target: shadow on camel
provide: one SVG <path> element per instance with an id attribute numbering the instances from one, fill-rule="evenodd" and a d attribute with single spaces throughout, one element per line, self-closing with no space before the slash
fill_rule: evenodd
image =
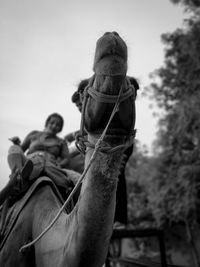
<path id="1" fill-rule="evenodd" d="M 24 198 L 26 198 L 13 221 L 12 226 L 0 251 L 0 266 L 7 267 L 33 267 L 37 266 L 42 267 L 85 267 L 101 267 L 105 261 L 112 232 L 116 200 L 117 179 L 123 150 L 130 145 L 134 137 L 135 115 L 135 102 L 136 90 L 127 74 L 127 45 L 116 32 L 107 32 L 97 41 L 93 68 L 94 74 L 89 80 L 82 94 L 84 106 L 82 116 L 81 131 L 83 135 L 79 139 L 79 146 L 85 153 L 85 170 L 82 176 L 80 196 L 74 208 L 70 212 L 62 207 L 62 201 L 52 182 L 46 177 L 41 177 L 43 182 L 36 181 L 39 185 L 32 184 L 32 193 L 27 192 Z M 30 246 L 22 247 L 37 238 L 52 222 L 56 215 L 57 219 L 44 235 Z M 22 203 L 22 199 L 18 201 Z M 109 124 L 107 129 L 108 120 Z"/>

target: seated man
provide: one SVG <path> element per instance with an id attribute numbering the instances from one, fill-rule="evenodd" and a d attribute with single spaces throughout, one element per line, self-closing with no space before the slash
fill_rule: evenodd
<path id="1" fill-rule="evenodd" d="M 16 177 L 24 183 L 33 181 L 42 175 L 45 175 L 52 179 L 57 186 L 61 188 L 62 191 L 67 191 L 71 185 L 72 181 L 69 180 L 67 173 L 63 168 L 66 168 L 69 161 L 69 151 L 66 142 L 56 135 L 62 130 L 64 121 L 62 117 L 56 113 L 52 113 L 47 119 L 45 123 L 45 127 L 43 131 L 33 131 L 29 133 L 21 144 L 19 138 L 12 138 L 11 141 L 15 144 L 10 147 L 8 154 L 8 163 L 11 169 L 12 173 L 18 172 L 19 175 L 11 175 L 14 180 L 11 179 L 4 189 L 0 193 L 0 203 L 1 205 L 9 195 L 12 190 L 11 189 L 17 181 Z"/>
<path id="2" fill-rule="evenodd" d="M 69 148 L 69 161 L 68 168 L 73 170 L 81 174 L 84 170 L 84 162 L 85 158 L 83 154 L 78 150 L 75 143 L 76 141 L 76 137 L 79 133 L 79 130 L 67 134 L 64 138 L 64 139 L 67 143 Z M 78 91 L 76 91 L 72 96 L 71 100 L 77 107 L 81 113 L 82 105 L 81 97 Z"/>
<path id="3" fill-rule="evenodd" d="M 83 173 L 84 169 L 84 163 L 85 159 L 84 155 L 80 152 L 76 146 L 75 141 L 76 143 L 76 134 L 80 133 L 78 132 L 80 131 L 76 131 L 68 134 L 64 137 L 64 140 L 67 142 L 69 150 L 69 161 L 68 168 L 71 170 L 73 170 L 81 174 Z"/>

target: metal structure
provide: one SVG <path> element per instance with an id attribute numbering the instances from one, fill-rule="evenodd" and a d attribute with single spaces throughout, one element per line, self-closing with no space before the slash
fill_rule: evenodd
<path id="1" fill-rule="evenodd" d="M 124 238 L 135 238 L 142 237 L 140 238 L 147 237 L 157 237 L 159 245 L 161 262 L 159 263 L 148 263 L 133 259 L 121 257 L 121 253 L 120 248 L 117 254 L 119 254 L 117 256 L 109 255 L 108 255 L 106 263 L 106 267 L 116 266 L 139 267 L 169 267 L 173 265 L 167 265 L 166 254 L 164 238 L 164 234 L 162 230 L 151 228 L 149 229 L 136 229 L 138 230 L 132 229 L 114 229 L 113 234 L 111 240 L 120 240 L 120 241 Z"/>

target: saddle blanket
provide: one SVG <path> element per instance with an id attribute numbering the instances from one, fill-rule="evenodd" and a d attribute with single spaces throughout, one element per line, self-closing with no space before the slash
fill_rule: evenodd
<path id="1" fill-rule="evenodd" d="M 58 189 L 52 180 L 51 180 L 47 177 L 43 176 L 43 177 L 38 178 L 31 186 L 26 193 L 21 199 L 16 202 L 8 209 L 5 221 L 5 226 L 3 230 L 3 233 L 1 233 L 0 242 L 0 250 L 1 250 L 6 241 L 14 226 L 19 216 L 25 205 L 26 205 L 30 198 L 34 193 L 40 186 L 44 186 L 46 184 L 50 184 L 54 192 L 62 204 L 64 203 L 64 201 Z"/>

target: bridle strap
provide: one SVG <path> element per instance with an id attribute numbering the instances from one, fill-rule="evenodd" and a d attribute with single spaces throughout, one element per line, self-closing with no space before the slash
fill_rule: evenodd
<path id="1" fill-rule="evenodd" d="M 92 85 L 94 81 L 95 77 L 95 75 L 93 75 L 89 81 L 89 83 L 84 90 L 83 95 L 83 102 L 81 116 L 80 135 L 79 133 L 76 137 L 76 141 L 75 143 L 77 148 L 81 153 L 85 154 L 86 150 L 86 147 L 93 148 L 95 147 L 95 145 L 89 142 L 87 138 L 87 134 L 88 134 L 85 128 L 84 129 L 85 123 L 85 113 L 87 102 L 89 97 L 92 97 L 96 102 L 115 104 L 114 111 L 115 109 L 114 114 L 112 112 L 111 117 L 113 117 L 116 112 L 117 112 L 119 108 L 119 104 L 127 99 L 131 96 L 133 95 L 135 100 L 136 93 L 135 92 L 135 87 L 131 84 L 129 79 L 127 79 L 128 85 L 128 89 L 124 94 L 123 91 L 123 86 L 121 86 L 120 91 L 118 95 L 109 95 L 101 93 L 95 90 L 93 86 Z M 113 148 L 109 146 L 107 147 L 103 147 L 99 148 L 100 151 L 106 153 L 111 153 L 129 146 L 134 142 L 132 141 L 135 136 L 136 131 L 132 128 L 130 132 L 129 137 L 126 138 L 125 144 L 119 145 Z"/>
<path id="2" fill-rule="evenodd" d="M 94 99 L 98 102 L 105 103 L 116 103 L 117 99 L 118 99 L 118 95 L 109 95 L 102 93 L 101 93 L 97 91 L 92 87 L 87 87 L 87 93 Z M 135 95 L 135 89 L 133 85 L 129 85 L 127 91 L 121 95 L 119 101 L 120 103 L 124 101 L 132 95 L 136 96 Z"/>
<path id="3" fill-rule="evenodd" d="M 124 138 L 124 144 L 121 144 L 114 147 L 109 146 L 105 146 L 105 145 L 100 147 L 99 150 L 100 152 L 108 154 L 111 154 L 118 151 L 118 150 L 122 150 L 126 147 L 128 147 L 132 145 L 133 144 L 133 140 L 135 136 L 136 132 L 136 130 L 134 130 L 131 135 L 131 138 Z M 80 152 L 84 152 L 82 151 L 85 150 L 86 146 L 89 149 L 95 149 L 95 144 L 90 142 L 85 136 L 77 135 L 77 140 L 79 141 L 79 145 L 76 144 L 77 147 Z M 81 145 L 81 150 L 80 148 Z"/>

